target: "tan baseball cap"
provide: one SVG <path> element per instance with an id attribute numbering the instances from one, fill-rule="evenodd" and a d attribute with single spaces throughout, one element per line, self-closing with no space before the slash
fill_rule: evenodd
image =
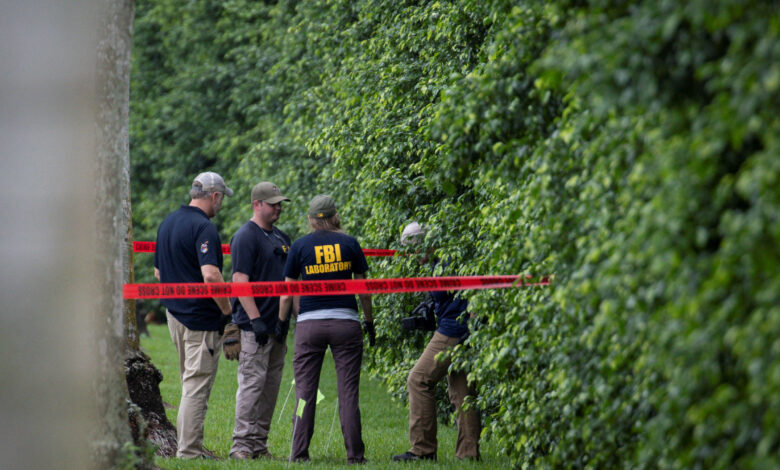
<path id="1" fill-rule="evenodd" d="M 274 184 L 270 182 L 260 182 L 254 186 L 251 192 L 251 200 L 252 202 L 256 200 L 266 202 L 270 204 L 275 204 L 284 201 L 290 201 L 290 199 L 282 195 L 278 187 Z"/>
<path id="2" fill-rule="evenodd" d="M 234 193 L 231 188 L 227 187 L 222 177 L 218 174 L 214 172 L 202 172 L 193 180 L 193 187 L 206 191 L 221 192 L 228 196 L 232 197 Z"/>

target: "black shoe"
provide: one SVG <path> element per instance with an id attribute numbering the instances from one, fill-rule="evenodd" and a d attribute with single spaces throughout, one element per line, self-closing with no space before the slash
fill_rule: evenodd
<path id="1" fill-rule="evenodd" d="M 437 459 L 436 452 L 428 454 L 419 455 L 419 456 L 415 454 L 410 451 L 403 454 L 392 456 L 392 461 L 407 462 L 411 461 L 426 460 L 431 460 L 436 461 Z"/>

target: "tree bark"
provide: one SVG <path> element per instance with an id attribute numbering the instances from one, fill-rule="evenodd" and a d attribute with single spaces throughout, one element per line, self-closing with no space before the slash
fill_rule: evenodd
<path id="1" fill-rule="evenodd" d="M 127 447 L 128 443 L 142 444 L 144 425 L 136 410 L 131 407 L 123 366 L 128 348 L 134 339 L 137 350 L 137 330 L 126 324 L 128 305 L 122 298 L 122 284 L 129 279 L 130 260 L 127 248 L 129 241 L 129 162 L 129 94 L 130 64 L 134 7 L 132 0 L 98 0 L 97 72 L 97 114 L 96 215 L 97 219 L 96 248 L 100 292 L 97 314 L 100 380 L 95 384 L 95 397 L 101 419 L 95 436 L 93 457 L 102 469 L 131 465 L 138 467 L 150 466 L 150 462 L 143 462 L 133 450 Z"/>
<path id="2" fill-rule="evenodd" d="M 99 49 L 100 67 L 99 96 L 104 98 L 100 103 L 100 122 L 98 126 L 100 139 L 101 180 L 106 186 L 98 191 L 105 210 L 98 214 L 105 222 L 103 228 L 113 228 L 101 238 L 113 241 L 106 246 L 106 260 L 119 259 L 119 265 L 103 266 L 115 276 L 112 282 L 107 275 L 103 292 L 120 293 L 105 301 L 104 311 L 113 312 L 107 322 L 108 330 L 119 333 L 115 326 L 123 325 L 123 335 L 112 338 L 116 345 L 109 355 L 112 364 L 105 364 L 107 377 L 111 377 L 116 391 L 115 402 L 104 402 L 107 420 L 119 415 L 129 424 L 130 437 L 137 448 L 147 447 L 150 440 L 156 447 L 156 454 L 165 457 L 175 456 L 177 444 L 176 429 L 166 416 L 159 387 L 163 375 L 151 362 L 150 358 L 140 350 L 140 340 L 135 301 L 121 299 L 121 284 L 134 282 L 132 243 L 132 219 L 130 181 L 129 136 L 129 102 L 130 68 L 134 8 L 132 0 L 101 0 L 104 7 Z M 107 429 L 121 437 L 117 444 L 128 441 L 118 421 Z M 113 364 L 124 364 L 124 383 L 113 369 Z M 139 459 L 135 467 L 144 468 L 152 463 Z M 123 354 L 123 362 L 117 362 L 119 354 Z"/>

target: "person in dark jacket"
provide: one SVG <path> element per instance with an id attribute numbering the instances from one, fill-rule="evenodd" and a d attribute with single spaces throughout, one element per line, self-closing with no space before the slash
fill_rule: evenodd
<path id="1" fill-rule="evenodd" d="M 479 459 L 479 437 L 481 430 L 480 417 L 478 411 L 472 408 L 463 411 L 463 403 L 467 396 L 476 396 L 473 386 L 468 383 L 466 371 L 449 371 L 451 359 L 437 360 L 436 355 L 455 346 L 468 336 L 467 313 L 468 302 L 458 295 L 448 291 L 437 291 L 430 293 L 433 299 L 436 321 L 438 326 L 426 348 L 411 371 L 407 381 L 409 396 L 410 417 L 409 430 L 411 449 L 403 454 L 392 456 L 393 461 L 436 460 L 438 446 L 436 404 L 434 393 L 435 386 L 442 378 L 447 377 L 450 400 L 456 408 L 458 433 L 455 456 L 460 459 Z M 405 245 L 416 244 L 425 237 L 425 229 L 416 221 L 405 226 L 400 242 Z M 429 263 L 428 255 L 421 258 L 421 263 Z M 434 268 L 439 261 L 433 261 Z"/>

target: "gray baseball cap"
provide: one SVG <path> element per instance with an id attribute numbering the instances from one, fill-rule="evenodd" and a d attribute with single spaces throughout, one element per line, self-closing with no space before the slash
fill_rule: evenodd
<path id="1" fill-rule="evenodd" d="M 230 197 L 232 197 L 234 193 L 232 189 L 226 186 L 223 178 L 218 174 L 210 171 L 201 173 L 193 180 L 193 187 L 206 191 L 221 192 Z"/>
<path id="2" fill-rule="evenodd" d="M 290 199 L 282 195 L 278 187 L 274 184 L 270 182 L 260 182 L 254 186 L 251 192 L 251 202 L 256 200 L 266 202 L 270 204 L 275 204 L 284 201 L 290 201 Z"/>
<path id="3" fill-rule="evenodd" d="M 336 207 L 335 202 L 329 195 L 317 195 L 310 202 L 308 215 L 314 218 L 327 218 L 336 214 Z"/>

